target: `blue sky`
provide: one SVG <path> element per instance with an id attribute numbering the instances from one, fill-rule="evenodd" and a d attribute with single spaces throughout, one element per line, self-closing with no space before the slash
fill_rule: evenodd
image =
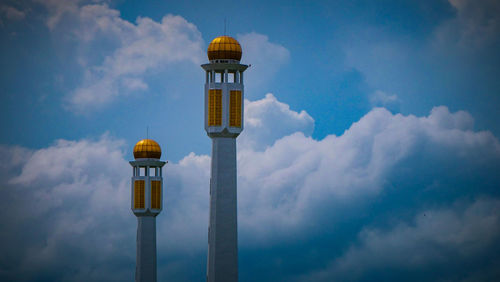
<path id="1" fill-rule="evenodd" d="M 158 218 L 159 280 L 202 281 L 205 272 L 210 142 L 203 129 L 203 72 L 199 65 L 207 61 L 206 50 L 210 40 L 224 32 L 224 19 L 228 19 L 227 34 L 239 40 L 243 49 L 242 63 L 253 65 L 245 72 L 245 131 L 238 139 L 240 281 L 420 280 L 498 280 L 500 237 L 500 179 L 496 171 L 500 164 L 500 97 L 500 4 L 495 0 L 400 1 L 218 1 L 42 1 L 2 1 L 0 5 L 0 54 L 2 63 L 0 81 L 2 176 L 2 217 L 7 219 L 0 229 L 0 240 L 6 255 L 0 259 L 1 279 L 44 280 L 126 280 L 132 277 L 135 263 L 135 219 L 129 209 L 129 164 L 133 145 L 148 134 L 162 145 L 166 160 L 165 210 Z"/>

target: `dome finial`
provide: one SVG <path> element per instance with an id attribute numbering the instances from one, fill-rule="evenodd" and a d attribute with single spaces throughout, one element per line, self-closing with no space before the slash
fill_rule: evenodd
<path id="1" fill-rule="evenodd" d="M 242 50 L 240 45 L 238 41 L 232 37 L 224 35 L 214 38 L 208 47 L 207 54 L 210 61 L 215 60 L 233 60 L 240 61 L 242 54 Z"/>
<path id="2" fill-rule="evenodd" d="M 140 141 L 134 146 L 133 154 L 135 159 L 148 158 L 156 159 L 160 159 L 161 155 L 161 148 L 157 142 L 151 139 L 144 139 Z"/>

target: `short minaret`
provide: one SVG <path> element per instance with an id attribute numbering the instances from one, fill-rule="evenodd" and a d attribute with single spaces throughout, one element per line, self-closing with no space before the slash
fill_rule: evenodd
<path id="1" fill-rule="evenodd" d="M 210 62 L 201 66 L 206 71 L 205 94 L 205 129 L 212 142 L 211 176 L 210 183 L 210 212 L 208 237 L 207 281 L 214 282 L 238 281 L 237 206 L 237 184 L 236 139 L 243 129 L 243 108 L 244 104 L 243 85 L 243 72 L 247 69 L 247 65 L 240 64 L 242 53 L 240 44 L 233 38 L 228 36 L 221 36 L 214 39 L 208 47 L 208 58 Z"/>
<path id="2" fill-rule="evenodd" d="M 135 281 L 144 282 L 157 282 L 157 266 L 156 235 L 156 217 L 162 210 L 163 187 L 162 182 L 162 168 L 166 162 L 160 161 L 161 153 L 161 149 L 156 141 L 149 139 L 145 139 L 138 142 L 135 146 L 133 150 L 135 161 L 129 161 L 133 169 L 131 196 L 131 209 L 138 219 L 137 238 L 137 251 Z"/>

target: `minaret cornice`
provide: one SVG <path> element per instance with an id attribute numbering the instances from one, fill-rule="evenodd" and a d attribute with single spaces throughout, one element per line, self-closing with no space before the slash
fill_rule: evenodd
<path id="1" fill-rule="evenodd" d="M 133 166 L 150 166 L 163 167 L 169 161 L 161 161 L 157 159 L 137 159 L 133 161 L 129 161 L 129 163 Z"/>
<path id="2" fill-rule="evenodd" d="M 202 68 L 207 71 L 213 71 L 211 70 L 218 71 L 222 71 L 227 69 L 230 70 L 237 70 L 242 72 L 246 70 L 249 66 L 247 65 L 236 63 L 207 63 L 209 64 L 205 64 L 201 65 Z"/>

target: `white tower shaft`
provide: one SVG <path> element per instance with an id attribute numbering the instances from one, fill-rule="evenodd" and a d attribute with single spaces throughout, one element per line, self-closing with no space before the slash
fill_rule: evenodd
<path id="1" fill-rule="evenodd" d="M 209 240 L 207 272 L 207 281 L 211 282 L 238 281 L 237 224 L 237 203 L 236 146 L 236 138 L 226 137 L 212 137 L 212 164 L 210 188 L 210 213 Z"/>
<path id="2" fill-rule="evenodd" d="M 136 275 L 135 280 L 139 282 L 157 282 L 157 268 L 156 237 L 156 220 L 154 216 L 138 216 L 137 239 Z"/>

